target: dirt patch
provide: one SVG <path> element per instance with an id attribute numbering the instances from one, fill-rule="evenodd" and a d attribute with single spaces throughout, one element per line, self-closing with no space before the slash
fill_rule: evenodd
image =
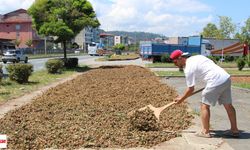
<path id="1" fill-rule="evenodd" d="M 42 95 L 36 98 L 33 102 L 14 111 L 7 113 L 5 117 L 0 120 L 0 133 L 8 135 L 8 148 L 13 149 L 33 149 L 56 148 L 60 149 L 64 148 L 69 149 L 84 148 L 103 148 L 107 147 L 112 148 L 149 147 L 178 136 L 176 132 L 169 133 L 164 131 L 178 131 L 187 128 L 190 124 L 192 117 L 186 110 L 185 103 L 173 106 L 165 110 L 161 114 L 160 125 L 163 130 L 151 131 L 146 132 L 132 129 L 127 113 L 150 104 L 156 107 L 162 106 L 172 101 L 177 95 L 175 90 L 167 86 L 160 83 L 160 79 L 151 72 L 144 68 L 133 66 L 105 67 L 91 70 L 71 81 L 67 82 L 49 90 Z"/>
<path id="2" fill-rule="evenodd" d="M 231 77 L 233 83 L 250 83 L 250 77 Z"/>

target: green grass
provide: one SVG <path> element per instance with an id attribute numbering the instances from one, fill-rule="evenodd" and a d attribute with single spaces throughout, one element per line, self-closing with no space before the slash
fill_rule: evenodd
<path id="1" fill-rule="evenodd" d="M 177 67 L 172 63 L 153 63 L 151 64 L 147 64 L 146 67 L 153 68 L 168 68 Z M 236 62 L 224 62 L 220 63 L 217 63 L 217 65 L 221 66 L 223 68 L 237 68 L 237 66 Z M 247 67 L 246 65 L 245 67 Z"/>
<path id="2" fill-rule="evenodd" d="M 135 59 L 139 58 L 139 55 L 137 54 L 130 54 L 126 55 L 128 54 L 117 55 L 113 54 L 114 55 L 108 55 L 102 58 L 99 58 L 95 60 L 98 61 L 108 61 L 123 60 L 128 60 Z"/>
<path id="3" fill-rule="evenodd" d="M 184 72 L 178 71 L 155 71 L 155 73 L 159 76 L 184 76 Z"/>
<path id="4" fill-rule="evenodd" d="M 237 68 L 237 63 L 235 62 L 219 62 L 216 64 L 223 68 Z"/>
<path id="5" fill-rule="evenodd" d="M 153 63 L 151 64 L 146 64 L 146 67 L 153 68 L 172 68 L 177 67 L 172 63 Z"/>
<path id="6" fill-rule="evenodd" d="M 36 55 L 30 54 L 29 53 L 28 58 L 31 59 L 45 58 L 58 57 L 64 57 L 64 54 L 62 53 L 60 54 L 46 54 L 48 55 L 42 54 L 34 54 Z M 86 53 L 82 53 L 78 54 L 72 53 L 68 54 L 67 52 L 67 56 L 77 56 L 88 55 Z"/>
<path id="7" fill-rule="evenodd" d="M 171 77 L 172 76 L 179 76 L 184 77 L 184 72 L 176 71 L 155 71 L 156 75 L 164 77 L 165 76 Z M 231 76 L 236 75 L 250 76 L 250 70 L 241 70 L 243 71 L 235 70 L 226 70 Z M 237 83 L 233 82 L 232 85 L 237 87 L 250 89 L 250 84 L 248 83 Z"/>
<path id="8" fill-rule="evenodd" d="M 155 73 L 159 76 L 184 76 L 184 72 L 176 71 L 155 71 Z M 231 75 L 249 75 L 250 77 L 250 70 L 241 70 L 243 71 L 235 70 L 227 70 L 229 69 L 225 70 Z"/>
<path id="9" fill-rule="evenodd" d="M 249 89 L 250 89 L 250 84 L 248 83 L 233 83 L 232 85 L 236 87 L 244 88 Z"/>
<path id="10" fill-rule="evenodd" d="M 236 70 L 227 70 L 229 69 L 225 70 L 231 75 L 249 75 L 250 77 L 250 70 L 240 70 L 242 71 Z"/>
<path id="11" fill-rule="evenodd" d="M 0 103 L 6 101 L 10 99 L 16 98 L 36 90 L 44 86 L 60 80 L 64 78 L 68 77 L 74 74 L 76 74 L 76 72 L 82 72 L 88 70 L 88 67 L 84 66 L 73 69 L 66 69 L 60 74 L 48 74 L 46 70 L 39 71 L 35 72 L 33 72 L 29 79 L 29 82 L 25 84 L 19 84 L 13 81 L 10 81 L 9 78 L 5 79 L 2 80 L 0 91 Z"/>

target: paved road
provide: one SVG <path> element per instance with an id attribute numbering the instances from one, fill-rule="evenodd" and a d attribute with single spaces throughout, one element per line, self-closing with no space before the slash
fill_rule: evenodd
<path id="1" fill-rule="evenodd" d="M 228 138 L 224 139 L 233 149 L 238 150 L 243 150 L 250 149 L 250 90 L 245 90 L 237 88 L 232 88 L 232 96 L 234 101 L 234 105 L 236 109 L 239 129 L 242 130 L 241 138 L 239 139 L 232 139 Z M 211 107 L 211 120 L 210 124 L 213 131 L 214 130 L 217 136 L 217 133 L 220 138 L 220 134 L 225 130 L 230 129 L 230 126 L 228 118 L 225 110 L 223 106 L 217 105 L 215 107 Z M 183 78 L 171 78 L 167 79 L 163 79 L 163 82 L 167 83 L 167 84 L 172 86 L 181 94 L 183 93 L 186 87 L 185 86 L 185 79 Z M 196 94 L 189 98 L 188 102 L 190 106 L 194 111 L 199 113 L 199 102 L 201 98 L 201 94 Z M 202 83 L 199 83 L 196 88 L 197 89 L 203 87 Z"/>
<path id="2" fill-rule="evenodd" d="M 28 63 L 32 64 L 33 66 L 34 71 L 36 71 L 40 70 L 45 69 L 45 64 L 49 59 L 53 59 L 51 58 L 42 58 L 40 59 L 30 59 Z M 85 63 L 91 61 L 89 62 L 94 62 L 95 59 L 99 57 L 97 56 L 91 56 L 86 55 L 82 56 L 72 56 L 73 57 L 77 57 L 79 59 L 79 63 Z M 5 75 L 7 72 L 5 68 L 8 64 L 13 64 L 11 63 L 3 64 L 1 61 L 1 63 L 3 66 L 3 71 Z M 70 57 L 70 56 L 68 57 L 69 59 Z M 24 62 L 19 62 L 22 63 Z"/>

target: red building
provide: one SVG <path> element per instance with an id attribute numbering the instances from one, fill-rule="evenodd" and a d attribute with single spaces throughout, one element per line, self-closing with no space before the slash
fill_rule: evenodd
<path id="1" fill-rule="evenodd" d="M 32 20 L 31 16 L 29 16 L 26 10 L 22 9 L 18 9 L 18 10 L 2 15 L 0 15 L 0 39 L 2 39 L 14 41 L 16 40 L 21 42 L 19 46 L 19 48 L 27 48 L 28 46 L 26 45 L 27 41 L 31 40 L 32 42 L 32 46 L 34 47 L 38 46 L 37 45 L 41 40 L 36 33 L 35 30 L 32 29 Z"/>

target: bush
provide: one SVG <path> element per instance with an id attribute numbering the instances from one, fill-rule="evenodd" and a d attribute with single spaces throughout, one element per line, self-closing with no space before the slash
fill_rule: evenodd
<path id="1" fill-rule="evenodd" d="M 48 71 L 48 73 L 52 73 L 53 74 L 57 73 L 61 73 L 62 67 L 63 69 L 64 64 L 63 60 L 59 59 L 51 59 L 47 61 L 46 64 L 45 64 Z"/>
<path id="2" fill-rule="evenodd" d="M 78 58 L 68 58 L 66 59 L 67 60 L 63 59 L 64 63 L 64 67 L 69 68 L 76 68 L 78 65 Z"/>
<path id="3" fill-rule="evenodd" d="M 228 62 L 233 62 L 235 60 L 234 56 L 232 56 L 226 55 L 225 57 L 225 61 Z"/>
<path id="4" fill-rule="evenodd" d="M 249 68 L 250 68 L 250 60 L 248 60 L 246 61 Z"/>
<path id="5" fill-rule="evenodd" d="M 212 56 L 208 56 L 208 58 L 212 60 L 216 65 L 217 63 L 216 57 Z"/>
<path id="6" fill-rule="evenodd" d="M 21 84 L 23 83 L 27 83 L 28 81 L 29 76 L 32 74 L 33 70 L 33 65 L 29 64 L 11 64 L 6 67 L 6 69 L 9 73 L 9 76 L 10 80 L 16 81 L 17 82 Z"/>
<path id="7" fill-rule="evenodd" d="M 161 62 L 165 63 L 163 62 L 165 62 L 169 63 L 173 61 L 170 59 L 170 55 L 168 54 L 164 54 L 166 55 L 162 55 L 161 58 Z"/>
<path id="8" fill-rule="evenodd" d="M 113 50 L 124 50 L 125 49 L 125 45 L 123 44 L 117 44 L 113 46 Z"/>
<path id="9" fill-rule="evenodd" d="M 238 70 L 242 70 L 244 68 L 245 64 L 245 62 L 244 58 L 240 57 L 241 58 L 237 59 L 237 64 Z"/>
<path id="10" fill-rule="evenodd" d="M 209 58 L 217 62 L 221 59 L 221 56 L 208 56 Z"/>
<path id="11" fill-rule="evenodd" d="M 246 62 L 249 68 L 250 68 L 250 55 L 249 53 L 246 57 Z"/>

